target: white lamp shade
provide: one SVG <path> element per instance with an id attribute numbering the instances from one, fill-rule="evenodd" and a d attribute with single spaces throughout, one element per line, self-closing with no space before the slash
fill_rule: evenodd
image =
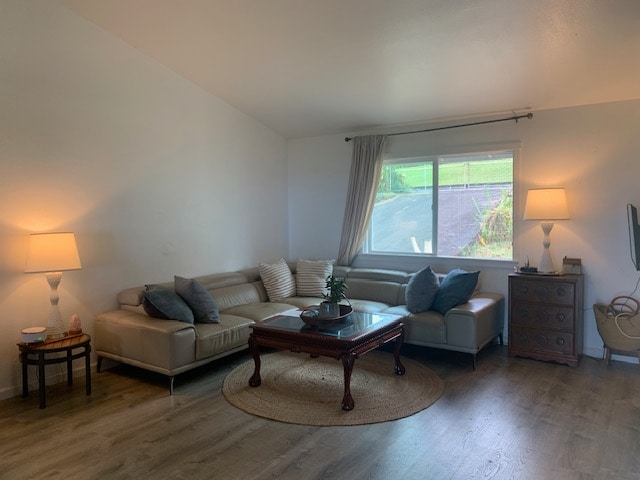
<path id="1" fill-rule="evenodd" d="M 528 191 L 524 212 L 524 220 L 562 220 L 570 218 L 567 204 L 565 188 L 542 188 L 540 189 L 532 189 Z"/>
<path id="2" fill-rule="evenodd" d="M 30 235 L 29 246 L 25 268 L 25 273 L 59 272 L 64 271 L 81 269 L 81 264 L 76 244 L 74 232 L 62 232 L 60 233 L 42 233 Z"/>

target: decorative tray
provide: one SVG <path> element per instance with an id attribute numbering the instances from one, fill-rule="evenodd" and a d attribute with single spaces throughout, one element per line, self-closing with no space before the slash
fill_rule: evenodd
<path id="1" fill-rule="evenodd" d="M 300 317 L 306 325 L 321 328 L 330 328 L 341 325 L 347 322 L 349 315 L 354 311 L 351 305 L 339 305 L 340 309 L 340 315 L 336 317 L 327 317 L 319 315 L 319 306 L 315 305 L 304 309 L 300 315 Z"/>
<path id="2" fill-rule="evenodd" d="M 519 271 L 518 273 L 523 275 L 542 276 L 562 276 L 565 274 L 562 272 L 539 272 L 537 271 L 533 272 L 523 271 Z"/>

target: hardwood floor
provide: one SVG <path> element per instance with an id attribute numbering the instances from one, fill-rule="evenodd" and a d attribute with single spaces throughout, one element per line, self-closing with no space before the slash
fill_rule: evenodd
<path id="1" fill-rule="evenodd" d="M 506 348 L 495 345 L 480 353 L 477 371 L 471 371 L 468 356 L 405 345 L 403 354 L 427 364 L 445 380 L 445 392 L 429 409 L 399 421 L 355 427 L 308 427 L 280 423 L 251 416 L 228 404 L 219 390 L 224 376 L 236 365 L 250 358 L 243 352 L 177 377 L 175 395 L 169 396 L 167 377 L 120 365 L 93 375 L 93 394 L 85 397 L 83 379 L 76 379 L 72 388 L 64 383 L 47 387 L 47 408 L 39 411 L 36 391 L 26 399 L 19 397 L 0 401 L 0 479 L 264 479 L 488 479 L 640 479 L 640 366 L 618 362 L 608 367 L 602 360 L 583 357 L 578 368 L 506 356 Z"/>

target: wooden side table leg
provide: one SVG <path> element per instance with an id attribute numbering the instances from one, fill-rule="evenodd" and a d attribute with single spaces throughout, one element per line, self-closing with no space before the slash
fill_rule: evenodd
<path id="1" fill-rule="evenodd" d="M 352 396 L 350 390 L 350 381 L 353 368 L 355 361 L 355 354 L 346 354 L 342 356 L 343 367 L 344 369 L 344 394 L 342 402 L 342 409 L 346 411 L 353 410 L 355 404 Z"/>
<path id="2" fill-rule="evenodd" d="M 257 387 L 261 385 L 260 369 L 261 365 L 258 344 L 253 334 L 251 334 L 249 338 L 249 349 L 252 356 L 254 360 L 255 366 L 254 372 L 252 376 L 249 381 L 249 385 L 252 387 Z"/>
<path id="3" fill-rule="evenodd" d="M 45 387 L 45 357 L 44 352 L 39 352 L 38 355 L 39 387 L 39 408 L 43 410 L 46 406 Z"/>
<path id="4" fill-rule="evenodd" d="M 29 396 L 29 366 L 27 363 L 27 353 L 20 353 L 20 363 L 22 363 L 22 396 L 26 398 Z"/>
<path id="5" fill-rule="evenodd" d="M 70 348 L 68 349 L 67 350 L 67 382 L 70 387 L 73 383 L 73 379 L 72 358 L 72 349 Z"/>
<path id="6" fill-rule="evenodd" d="M 91 348 L 88 344 L 85 348 L 85 365 L 86 387 L 86 395 L 90 395 L 91 393 L 91 380 L 90 357 Z"/>
<path id="7" fill-rule="evenodd" d="M 27 398 L 28 394 L 28 372 L 27 353 L 20 353 L 20 360 L 22 364 L 22 383 L 23 389 L 22 396 Z"/>

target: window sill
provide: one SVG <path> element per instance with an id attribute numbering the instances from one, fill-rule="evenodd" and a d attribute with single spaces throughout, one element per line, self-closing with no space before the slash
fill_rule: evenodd
<path id="1" fill-rule="evenodd" d="M 448 271 L 454 268 L 461 268 L 466 270 L 477 269 L 490 269 L 512 271 L 516 262 L 512 260 L 484 259 L 478 258 L 448 257 L 441 257 L 428 255 L 410 254 L 374 254 L 369 253 L 358 255 L 351 266 L 366 268 L 380 268 L 400 270 L 410 272 L 417 271 L 429 265 L 439 271 Z"/>

